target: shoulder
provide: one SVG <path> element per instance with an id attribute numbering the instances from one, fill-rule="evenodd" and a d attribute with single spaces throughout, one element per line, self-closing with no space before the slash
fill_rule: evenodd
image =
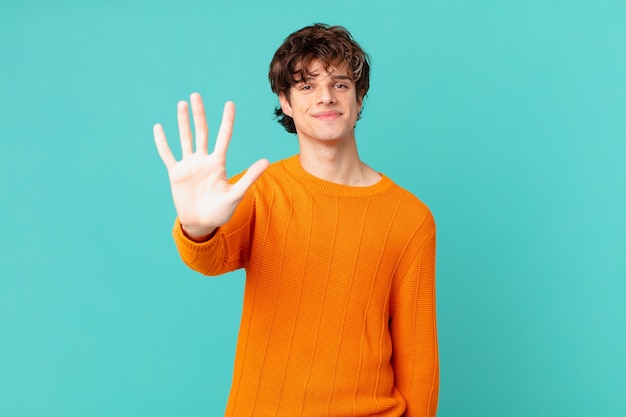
<path id="1" fill-rule="evenodd" d="M 427 204 L 414 194 L 408 190 L 394 182 L 389 191 L 392 196 L 390 200 L 397 202 L 397 214 L 398 220 L 402 222 L 409 229 L 413 230 L 417 228 L 435 231 L 435 222 L 433 214 Z"/>

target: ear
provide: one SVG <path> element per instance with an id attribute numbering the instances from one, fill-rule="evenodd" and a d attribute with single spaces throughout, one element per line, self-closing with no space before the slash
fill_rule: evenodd
<path id="1" fill-rule="evenodd" d="M 363 101 L 365 93 L 365 90 L 361 90 L 357 96 L 357 103 L 359 107 L 359 113 L 362 109 Z"/>
<path id="2" fill-rule="evenodd" d="M 290 117 L 293 117 L 293 112 L 289 102 L 289 100 L 284 93 L 280 93 L 278 97 L 282 110 L 284 114 Z"/>

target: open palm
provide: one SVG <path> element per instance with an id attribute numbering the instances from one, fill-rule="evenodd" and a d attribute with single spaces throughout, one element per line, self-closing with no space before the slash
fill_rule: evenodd
<path id="1" fill-rule="evenodd" d="M 201 240 L 211 234 L 215 229 L 228 221 L 247 190 L 269 165 L 268 161 L 264 159 L 255 162 L 235 184 L 229 183 L 226 173 L 226 155 L 232 134 L 235 115 L 235 108 L 232 102 L 226 102 L 213 152 L 208 154 L 208 128 L 202 100 L 198 93 L 193 93 L 190 98 L 195 130 L 195 152 L 194 150 L 187 103 L 183 101 L 178 103 L 178 120 L 182 157 L 181 161 L 176 161 L 168 144 L 161 124 L 154 125 L 154 137 L 158 152 L 168 170 L 173 199 L 180 222 L 186 234 L 194 240 Z"/>

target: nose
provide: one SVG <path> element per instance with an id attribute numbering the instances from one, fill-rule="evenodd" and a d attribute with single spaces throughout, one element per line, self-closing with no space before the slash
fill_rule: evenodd
<path id="1" fill-rule="evenodd" d="M 332 85 L 322 85 L 318 90 L 318 104 L 331 104 L 335 102 L 335 92 Z"/>

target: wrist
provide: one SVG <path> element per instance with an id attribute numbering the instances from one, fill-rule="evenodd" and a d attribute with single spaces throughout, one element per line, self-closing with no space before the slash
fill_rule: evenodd
<path id="1" fill-rule="evenodd" d="M 186 237 L 194 242 L 199 243 L 207 241 L 211 239 L 216 232 L 217 228 L 197 228 L 185 226 L 181 222 L 181 230 Z"/>

